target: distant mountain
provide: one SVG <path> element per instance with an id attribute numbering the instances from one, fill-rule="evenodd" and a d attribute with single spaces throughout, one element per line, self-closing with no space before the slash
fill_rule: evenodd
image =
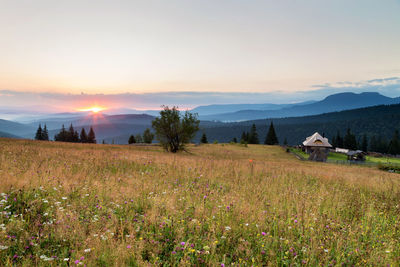
<path id="1" fill-rule="evenodd" d="M 18 136 L 16 136 L 5 132 L 1 132 L 0 130 L 0 137 L 3 138 L 22 138 Z"/>
<path id="2" fill-rule="evenodd" d="M 277 110 L 294 106 L 310 104 L 317 101 L 308 101 L 304 102 L 292 104 L 272 104 L 268 103 L 264 104 L 215 104 L 211 105 L 199 106 L 191 110 L 191 112 L 197 113 L 201 116 L 213 115 L 214 114 L 229 113 L 236 112 L 244 110 Z"/>
<path id="3" fill-rule="evenodd" d="M 29 125 L 27 125 L 11 121 L 0 119 L 0 131 L 6 133 L 16 136 L 24 136 L 33 132 L 36 130 L 35 128 Z"/>
<path id="4" fill-rule="evenodd" d="M 283 118 L 277 118 L 272 120 L 280 142 L 287 138 L 288 143 L 292 145 L 298 145 L 307 137 L 317 131 L 330 139 L 339 131 L 343 137 L 348 127 L 357 135 L 358 141 L 364 133 L 369 139 L 373 136 L 380 136 L 387 139 L 391 138 L 396 129 L 400 130 L 400 103 L 393 105 L 383 105 L 323 114 L 310 116 Z M 202 132 L 206 133 L 207 137 L 210 142 L 217 140 L 220 142 L 230 142 L 235 136 L 239 141 L 243 131 L 248 132 L 253 122 L 256 126 L 261 144 L 263 143 L 270 123 L 272 119 L 257 120 L 229 123 L 222 123 L 218 126 L 215 125 L 211 127 L 205 126 L 198 133 L 195 140 L 199 142 Z"/>
<path id="5" fill-rule="evenodd" d="M 347 110 L 378 105 L 387 105 L 400 103 L 400 98 L 393 98 L 387 97 L 375 92 L 367 92 L 359 94 L 349 93 L 342 93 L 331 95 L 320 101 L 309 104 L 297 105 L 276 110 L 243 110 L 231 113 L 217 114 L 204 116 L 200 116 L 201 119 L 206 120 L 216 120 L 229 122 L 230 121 L 242 121 L 258 119 L 291 117 L 298 116 L 305 116 L 337 111 Z"/>

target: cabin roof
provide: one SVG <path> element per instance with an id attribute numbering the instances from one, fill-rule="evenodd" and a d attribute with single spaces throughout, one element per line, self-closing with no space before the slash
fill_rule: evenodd
<path id="1" fill-rule="evenodd" d="M 323 137 L 317 132 L 311 136 L 307 137 L 305 141 L 303 143 L 304 146 L 317 147 L 333 147 L 331 146 L 333 145 L 329 144 L 328 139 Z"/>

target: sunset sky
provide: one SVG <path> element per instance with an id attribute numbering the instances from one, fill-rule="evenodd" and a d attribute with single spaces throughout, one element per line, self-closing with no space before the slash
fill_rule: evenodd
<path id="1" fill-rule="evenodd" d="M 18 99 L 6 102 L 5 96 L 16 93 L 22 100 L 22 95 L 50 93 L 79 95 L 86 94 L 148 94 L 174 92 L 216 92 L 228 94 L 232 92 L 254 92 L 267 97 L 248 102 L 273 102 L 272 94 L 297 94 L 301 92 L 325 89 L 333 84 L 335 88 L 373 80 L 400 76 L 400 0 L 334 0 L 330 1 L 312 0 L 274 0 L 246 1 L 242 0 L 156 1 L 106 1 L 2 0 L 0 11 L 0 97 L 0 105 L 17 105 Z M 399 91 L 386 91 L 386 95 L 399 96 Z M 296 97 L 287 97 L 292 101 L 296 101 Z M 147 104 L 141 108 L 151 107 Z"/>

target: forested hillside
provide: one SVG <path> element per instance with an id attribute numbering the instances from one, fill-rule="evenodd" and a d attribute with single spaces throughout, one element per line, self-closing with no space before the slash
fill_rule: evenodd
<path id="1" fill-rule="evenodd" d="M 400 129 L 400 104 L 395 105 L 384 105 L 345 111 L 329 113 L 311 116 L 276 119 L 272 119 L 257 120 L 234 123 L 225 123 L 218 127 L 203 128 L 197 136 L 198 140 L 203 132 L 205 132 L 209 141 L 229 142 L 235 137 L 239 140 L 243 131 L 248 132 L 253 123 L 256 125 L 259 138 L 263 144 L 270 122 L 273 121 L 280 143 L 286 138 L 289 145 L 295 145 L 299 144 L 307 137 L 317 131 L 323 134 L 331 140 L 339 131 L 343 137 L 349 127 L 359 141 L 365 133 L 369 140 L 374 136 L 378 138 L 388 139 L 392 138 L 395 129 Z"/>

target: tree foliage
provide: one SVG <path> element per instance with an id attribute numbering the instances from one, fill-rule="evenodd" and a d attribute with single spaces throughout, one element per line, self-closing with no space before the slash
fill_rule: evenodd
<path id="1" fill-rule="evenodd" d="M 183 115 L 178 111 L 177 107 L 168 108 L 170 107 L 164 105 L 164 109 L 160 113 L 160 117 L 155 118 L 152 122 L 152 126 L 155 131 L 155 134 L 157 139 L 166 151 L 175 153 L 179 151 L 184 149 L 185 145 L 191 141 L 194 137 L 196 133 L 199 129 L 199 121 L 195 115 L 187 111 Z"/>
<path id="2" fill-rule="evenodd" d="M 256 127 L 257 126 L 253 123 L 249 133 L 248 139 L 248 143 L 251 144 L 259 144 L 259 140 L 257 131 Z"/>
<path id="3" fill-rule="evenodd" d="M 209 143 L 208 142 L 207 137 L 205 133 L 203 133 L 201 138 L 200 143 L 205 144 Z"/>
<path id="4" fill-rule="evenodd" d="M 148 128 L 144 131 L 143 136 L 143 142 L 149 144 L 151 144 L 154 138 L 154 134 L 152 133 L 151 132 L 149 128 Z"/>
<path id="5" fill-rule="evenodd" d="M 274 127 L 272 120 L 266 137 L 264 144 L 265 143 L 267 145 L 278 145 L 279 143 Z"/>
<path id="6" fill-rule="evenodd" d="M 136 139 L 135 139 L 134 135 L 130 135 L 129 139 L 128 140 L 128 144 L 132 144 L 136 143 Z"/>

